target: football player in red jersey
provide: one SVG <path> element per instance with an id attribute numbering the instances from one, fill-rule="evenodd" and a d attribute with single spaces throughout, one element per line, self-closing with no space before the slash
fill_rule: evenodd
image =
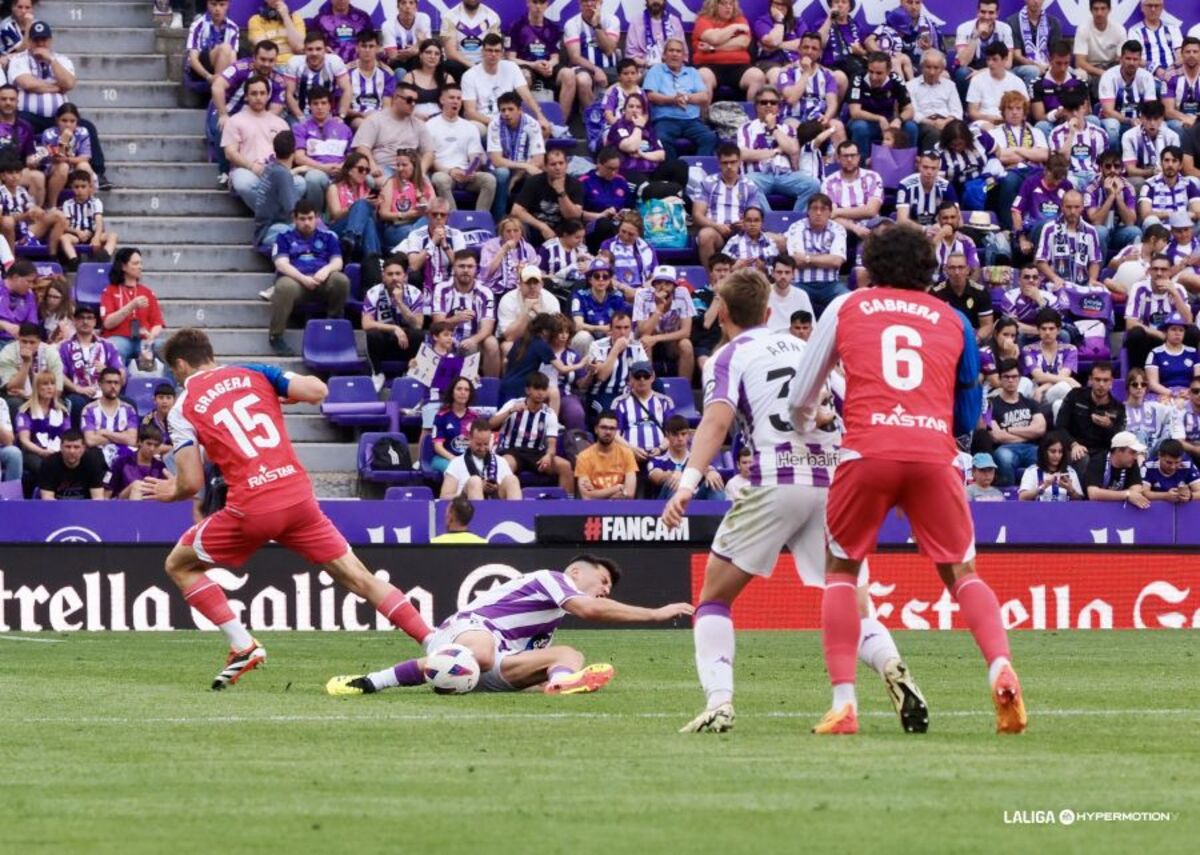
<path id="1" fill-rule="evenodd" d="M 827 582 L 822 601 L 823 644 L 834 695 L 833 707 L 813 730 L 817 733 L 856 733 L 858 725 L 854 679 L 860 628 L 855 591 L 860 564 L 875 547 L 880 525 L 891 508 L 899 507 L 909 519 L 919 550 L 933 561 L 987 661 L 999 732 L 1023 732 L 1027 722 L 1019 681 L 1010 663 L 1009 645 L 995 594 L 976 573 L 973 525 L 960 477 L 953 468 L 956 434 L 970 433 L 980 414 L 979 359 L 973 330 L 964 315 L 927 292 L 937 263 L 929 243 L 919 228 L 898 226 L 871 234 L 864 247 L 864 263 L 872 285 L 831 301 L 801 358 L 790 398 L 796 426 L 811 424 L 828 372 L 840 361 L 846 381 L 842 451 L 827 501 Z"/>
<path id="2" fill-rule="evenodd" d="M 295 375 L 270 365 L 226 366 L 216 364 L 211 343 L 204 331 L 185 327 L 174 334 L 165 345 L 163 357 L 184 387 L 167 419 L 175 450 L 176 476 L 143 480 L 152 497 L 165 503 L 190 498 L 202 488 L 204 480 L 201 450 L 220 468 L 228 487 L 227 506 L 187 530 L 166 560 L 166 570 L 189 604 L 225 633 L 231 649 L 226 664 L 211 684 L 214 690 L 224 689 L 266 660 L 266 652 L 234 615 L 222 588 L 204 574 L 215 565 L 238 567 L 271 539 L 323 568 L 350 591 L 368 601 L 395 626 L 420 643 L 432 634 L 429 626 L 398 588 L 371 575 L 320 508 L 308 477 L 282 428 L 284 420 L 280 401 L 319 403 L 328 395 L 325 383 L 316 377 Z"/>

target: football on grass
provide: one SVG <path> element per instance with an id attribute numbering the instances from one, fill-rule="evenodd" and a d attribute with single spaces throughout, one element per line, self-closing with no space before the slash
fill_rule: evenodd
<path id="1" fill-rule="evenodd" d="M 461 694 L 471 692 L 477 684 L 480 676 L 480 668 L 471 651 L 466 647 L 459 645 L 447 645 L 427 656 L 424 668 L 424 676 L 435 692 L 441 694 Z"/>

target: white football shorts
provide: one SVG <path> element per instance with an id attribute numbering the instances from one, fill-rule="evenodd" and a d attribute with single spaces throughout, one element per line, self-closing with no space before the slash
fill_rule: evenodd
<path id="1" fill-rule="evenodd" d="M 504 679 L 501 673 L 503 660 L 516 651 L 506 649 L 502 636 L 477 615 L 468 615 L 463 617 L 453 616 L 436 630 L 427 649 L 432 652 L 455 643 L 458 637 L 467 632 L 487 632 L 492 635 L 494 647 L 494 663 L 491 669 L 482 673 L 476 690 L 493 692 L 516 691 L 516 689 Z"/>

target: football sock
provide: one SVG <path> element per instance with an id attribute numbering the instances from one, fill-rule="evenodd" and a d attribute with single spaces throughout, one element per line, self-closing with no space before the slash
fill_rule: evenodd
<path id="1" fill-rule="evenodd" d="M 893 659 L 900 659 L 900 654 L 888 629 L 875 618 L 864 618 L 860 620 L 861 630 L 861 638 L 858 649 L 858 657 L 865 664 L 873 669 L 882 677 L 888 662 Z"/>
<path id="2" fill-rule="evenodd" d="M 184 598 L 188 605 L 218 627 L 226 637 L 232 649 L 240 652 L 253 644 L 253 639 L 240 620 L 235 617 L 229 605 L 225 592 L 218 583 L 207 577 L 203 577 L 183 591 Z"/>
<path id="3" fill-rule="evenodd" d="M 401 686 L 411 686 L 422 685 L 425 681 L 418 659 L 410 659 L 380 671 L 369 674 L 367 678 L 378 691 L 383 689 Z"/>
<path id="4" fill-rule="evenodd" d="M 833 685 L 833 709 L 840 710 L 849 703 L 856 712 L 857 710 L 856 690 L 854 683 L 839 683 Z"/>
<path id="5" fill-rule="evenodd" d="M 1001 658 L 1010 659 L 1010 650 L 997 599 L 990 587 L 975 574 L 971 573 L 957 580 L 950 589 L 958 604 L 962 614 L 976 642 L 989 666 Z"/>
<path id="6" fill-rule="evenodd" d="M 853 685 L 855 681 L 857 653 L 861 628 L 854 581 L 847 580 L 830 582 L 825 588 L 822 599 L 822 638 L 825 660 L 831 683 L 836 688 L 840 683 Z"/>
<path id="7" fill-rule="evenodd" d="M 714 709 L 722 704 L 731 703 L 733 692 L 733 664 L 735 649 L 734 629 L 728 604 L 718 601 L 704 601 L 696 609 L 693 626 L 696 665 L 699 678 L 707 699 L 707 709 Z"/>
<path id="8" fill-rule="evenodd" d="M 994 660 L 989 664 L 988 677 L 989 686 L 994 685 L 995 681 L 1003 667 L 1011 664 L 1008 658 L 1001 656 Z"/>
<path id="9" fill-rule="evenodd" d="M 552 683 L 556 683 L 560 682 L 573 673 L 572 669 L 563 665 L 553 665 L 548 670 L 548 682 Z"/>
<path id="10" fill-rule="evenodd" d="M 402 591 L 392 586 L 392 589 L 376 607 L 377 611 L 390 621 L 394 627 L 403 631 L 415 641 L 421 643 L 433 632 L 419 613 L 412 605 Z"/>

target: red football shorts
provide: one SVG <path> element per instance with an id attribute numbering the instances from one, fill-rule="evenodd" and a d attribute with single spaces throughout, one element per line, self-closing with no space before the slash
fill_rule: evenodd
<path id="1" fill-rule="evenodd" d="M 960 563 L 975 557 L 973 525 L 960 472 L 949 463 L 927 463 L 856 459 L 838 465 L 828 496 L 826 522 L 829 549 L 836 557 L 862 560 L 875 550 L 879 531 L 888 512 L 895 507 L 902 509 L 910 524 L 919 552 L 937 563 Z"/>
<path id="2" fill-rule="evenodd" d="M 201 559 L 207 563 L 239 567 L 267 542 L 273 540 L 315 564 L 325 564 L 344 555 L 349 549 L 347 541 L 323 513 L 315 499 L 311 498 L 298 504 L 268 512 L 248 514 L 234 508 L 226 507 L 191 527 L 181 538 L 180 543 L 193 548 Z"/>

